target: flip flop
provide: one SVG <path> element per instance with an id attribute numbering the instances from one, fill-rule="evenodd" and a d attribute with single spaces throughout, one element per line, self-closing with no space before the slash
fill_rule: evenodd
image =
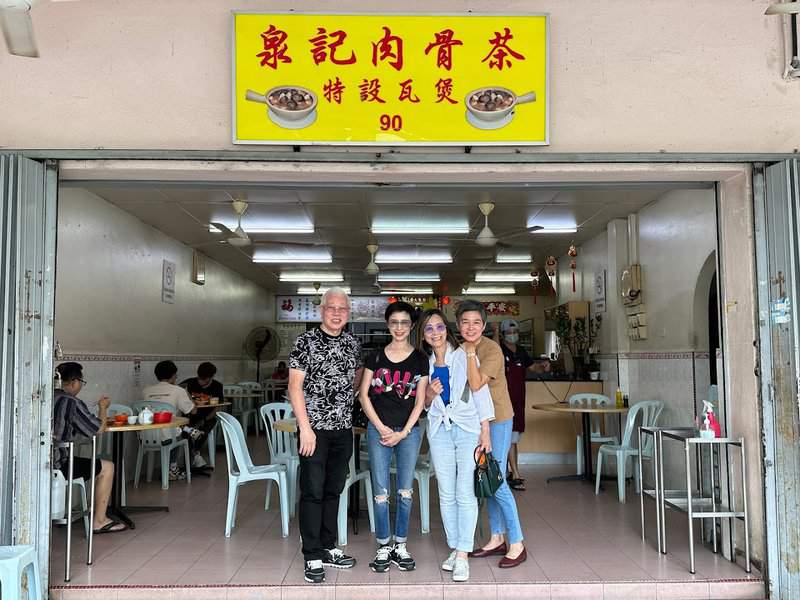
<path id="1" fill-rule="evenodd" d="M 112 520 L 101 528 L 93 530 L 93 532 L 95 535 L 99 534 L 112 533 L 124 531 L 128 529 L 127 525 L 118 521 Z M 119 525 L 123 527 L 115 529 L 115 527 Z"/>
<path id="2" fill-rule="evenodd" d="M 509 479 L 509 485 L 513 490 L 520 491 L 526 491 L 525 485 L 523 479 Z"/>

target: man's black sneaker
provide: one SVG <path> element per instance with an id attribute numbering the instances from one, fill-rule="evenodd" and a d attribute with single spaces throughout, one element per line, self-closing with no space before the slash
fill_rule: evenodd
<path id="1" fill-rule="evenodd" d="M 405 543 L 396 543 L 391 551 L 391 562 L 395 564 L 400 571 L 411 571 L 415 569 L 415 561 L 407 550 Z"/>
<path id="2" fill-rule="evenodd" d="M 386 572 L 389 570 L 391 562 L 390 556 L 393 551 L 393 547 L 388 545 L 383 545 L 378 548 L 374 560 L 368 564 L 372 572 L 381 573 Z"/>
<path id="3" fill-rule="evenodd" d="M 325 566 L 342 569 L 349 569 L 356 565 L 356 559 L 345 554 L 341 549 L 333 547 L 332 549 L 324 550 L 324 557 L 322 562 Z"/>
<path id="4" fill-rule="evenodd" d="M 322 583 L 325 579 L 325 573 L 322 560 L 311 560 L 309 561 L 305 561 L 305 567 L 304 576 L 306 582 L 313 583 Z"/>

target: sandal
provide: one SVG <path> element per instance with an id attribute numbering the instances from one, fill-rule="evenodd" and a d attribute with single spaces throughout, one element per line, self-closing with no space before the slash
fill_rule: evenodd
<path id="1" fill-rule="evenodd" d="M 112 520 L 99 529 L 92 530 L 94 534 L 99 534 L 112 533 L 124 531 L 128 529 L 127 525 L 123 523 L 118 521 Z M 114 528 L 117 526 L 123 526 L 120 528 Z"/>
<path id="2" fill-rule="evenodd" d="M 518 478 L 520 479 L 511 479 L 508 481 L 509 485 L 513 490 L 520 491 L 524 491 L 526 490 L 525 486 L 524 479 Z"/>

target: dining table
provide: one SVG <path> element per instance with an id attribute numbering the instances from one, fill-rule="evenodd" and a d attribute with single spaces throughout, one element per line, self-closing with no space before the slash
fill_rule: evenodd
<path id="1" fill-rule="evenodd" d="M 358 520 L 360 513 L 360 485 L 355 485 L 350 488 L 348 503 L 348 511 L 352 521 L 354 534 L 358 536 Z M 360 467 L 360 444 L 361 436 L 366 434 L 366 428 L 355 426 L 353 429 L 353 442 L 354 448 L 350 463 L 350 469 L 352 473 L 357 473 Z M 297 432 L 297 425 L 295 417 L 275 421 L 272 427 L 276 430 L 286 432 L 296 436 Z"/>
<path id="2" fill-rule="evenodd" d="M 181 427 L 190 423 L 188 418 L 174 415 L 169 422 L 161 423 L 144 424 L 140 423 L 132 424 L 125 423 L 121 424 L 109 422 L 105 431 L 114 434 L 112 440 L 112 448 L 113 462 L 115 466 L 112 493 L 108 509 L 112 517 L 125 524 L 131 529 L 135 529 L 135 523 L 127 514 L 135 512 L 170 511 L 167 505 L 151 506 L 135 506 L 127 505 L 123 507 L 121 499 L 124 482 L 122 478 L 124 471 L 122 467 L 124 460 L 124 433 L 151 430 L 156 430 Z"/>
<path id="3" fill-rule="evenodd" d="M 559 402 L 531 405 L 535 409 L 550 412 L 577 415 L 581 416 L 583 464 L 584 464 L 583 474 L 578 474 L 549 477 L 546 482 L 562 480 L 581 480 L 594 486 L 595 482 L 592 471 L 591 417 L 595 415 L 621 415 L 629 411 L 629 407 L 618 407 L 614 405 L 599 405 L 594 402 L 584 405 L 574 405 Z"/>

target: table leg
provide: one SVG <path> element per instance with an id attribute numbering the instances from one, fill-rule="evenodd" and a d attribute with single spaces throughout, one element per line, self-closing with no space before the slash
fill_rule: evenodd
<path id="1" fill-rule="evenodd" d="M 122 480 L 122 466 L 124 459 L 124 432 L 115 433 L 113 440 L 113 459 L 115 467 L 111 499 L 109 506 L 109 512 L 113 518 L 125 523 L 131 529 L 135 529 L 135 524 L 130 518 L 127 513 L 138 512 L 170 511 L 168 506 L 136 506 L 126 505 L 123 510 L 121 503 L 121 493 L 124 483 Z"/>
<path id="2" fill-rule="evenodd" d="M 584 461 L 584 477 L 589 483 L 593 483 L 592 470 L 592 452 L 590 413 L 582 413 L 582 429 Z"/>

